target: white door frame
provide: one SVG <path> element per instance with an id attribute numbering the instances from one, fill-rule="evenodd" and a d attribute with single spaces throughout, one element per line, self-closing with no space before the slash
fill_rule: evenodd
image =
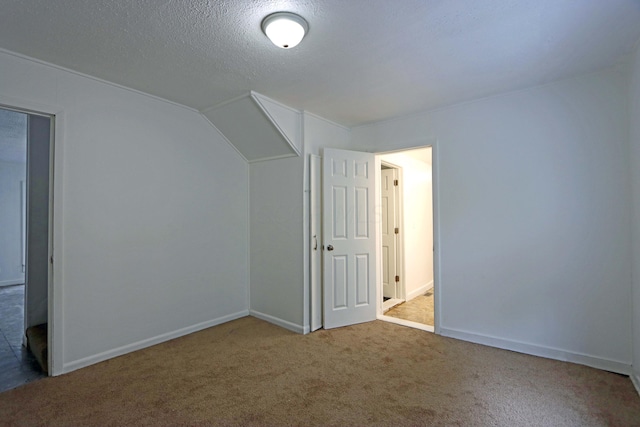
<path id="1" fill-rule="evenodd" d="M 309 155 L 309 175 L 310 189 L 309 208 L 310 218 L 309 231 L 310 235 L 309 244 L 310 286 L 310 302 L 309 306 L 310 310 L 310 333 L 323 327 L 323 292 L 322 285 L 323 281 L 322 270 L 322 247 L 323 243 L 322 230 L 322 157 L 314 155 Z"/>
<path id="2" fill-rule="evenodd" d="M 423 145 L 376 153 L 376 168 L 377 174 L 376 181 L 378 190 L 376 193 L 376 206 L 381 206 L 380 191 L 380 174 L 379 174 L 381 163 L 380 155 L 403 152 L 415 149 L 426 148 L 431 148 L 432 152 L 432 198 L 433 220 L 433 256 L 434 294 L 434 326 L 431 326 L 383 315 L 382 302 L 382 282 L 381 278 L 382 266 L 382 262 L 379 250 L 376 257 L 379 281 L 377 287 L 378 313 L 377 318 L 386 321 L 423 330 L 440 334 L 442 289 L 440 277 L 440 259 L 439 192 L 438 159 L 438 145 L 436 139 L 428 144 Z M 379 221 L 377 233 L 378 247 L 381 243 L 381 224 Z M 405 275 L 404 268 L 401 273 Z M 401 198 L 400 203 L 405 202 Z M 401 237 L 403 235 L 401 227 Z"/>
<path id="3" fill-rule="evenodd" d="M 49 241 L 48 258 L 54 261 L 48 263 L 49 267 L 48 272 L 48 370 L 48 376 L 56 376 L 63 373 L 63 360 L 62 285 L 63 281 L 62 260 L 62 227 L 63 221 L 62 184 L 63 158 L 62 154 L 64 123 L 64 112 L 62 107 L 42 104 L 27 99 L 8 96 L 0 94 L 0 107 L 24 113 L 50 117 L 51 125 L 49 164 Z"/>

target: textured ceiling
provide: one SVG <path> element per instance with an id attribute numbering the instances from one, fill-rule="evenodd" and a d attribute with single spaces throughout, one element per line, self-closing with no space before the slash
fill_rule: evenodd
<path id="1" fill-rule="evenodd" d="M 0 0 L 0 47 L 115 82 L 202 110 L 253 90 L 298 109 L 304 109 L 346 125 L 355 125 L 551 81 L 612 65 L 631 52 L 640 35 L 640 2 L 636 0 L 269 0 L 120 0 L 98 1 L 74 0 Z M 260 21 L 270 13 L 283 10 L 297 12 L 307 19 L 311 31 L 298 47 L 286 51 L 273 46 L 261 32 Z"/>

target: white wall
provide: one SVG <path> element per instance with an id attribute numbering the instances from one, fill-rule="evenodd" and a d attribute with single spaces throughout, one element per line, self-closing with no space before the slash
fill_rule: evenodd
<path id="1" fill-rule="evenodd" d="M 401 230 L 405 268 L 403 279 L 407 300 L 423 294 L 433 285 L 433 261 L 432 200 L 431 177 L 431 165 L 417 158 L 409 151 L 405 152 L 383 154 L 380 158 L 402 168 L 401 188 L 404 207 L 403 212 L 403 226 Z M 425 151 L 432 151 L 428 147 Z"/>
<path id="2" fill-rule="evenodd" d="M 631 360 L 631 285 L 629 171 L 627 133 L 627 81 L 625 71 L 611 70 L 432 111 L 352 129 L 354 146 L 367 146 L 379 151 L 419 146 L 436 137 L 439 152 L 434 162 L 439 204 L 439 226 L 441 329 L 443 334 L 540 355 L 570 360 L 620 371 L 629 371 Z"/>
<path id="3" fill-rule="evenodd" d="M 250 219 L 251 311 L 253 315 L 298 332 L 303 333 L 304 265 L 303 252 L 300 245 L 303 240 L 303 157 L 292 157 L 283 159 L 259 162 L 250 164 Z"/>
<path id="4" fill-rule="evenodd" d="M 634 306 L 633 333 L 634 348 L 633 355 L 634 378 L 636 387 L 640 392 L 640 44 L 639 44 L 632 59 L 632 69 L 629 92 L 630 96 L 630 155 L 632 186 L 632 193 L 633 215 L 632 220 L 633 258 L 633 302 Z"/>
<path id="5" fill-rule="evenodd" d="M 0 286 L 24 283 L 24 273 L 22 269 L 22 233 L 21 194 L 21 181 L 26 181 L 26 163 L 0 161 Z"/>
<path id="6" fill-rule="evenodd" d="M 144 95 L 0 51 L 0 104 L 42 106 L 43 110 L 58 111 L 55 172 L 56 198 L 54 273 L 59 280 L 54 283 L 54 305 L 59 317 L 55 355 L 62 359 L 64 372 L 248 313 L 248 173 L 246 164 L 211 125 L 197 112 Z"/>
<path id="7" fill-rule="evenodd" d="M 304 126 L 304 148 L 306 156 L 313 155 L 322 155 L 322 149 L 326 147 L 347 150 L 351 149 L 351 133 L 350 129 L 337 124 L 312 114 L 306 112 L 303 114 Z"/>

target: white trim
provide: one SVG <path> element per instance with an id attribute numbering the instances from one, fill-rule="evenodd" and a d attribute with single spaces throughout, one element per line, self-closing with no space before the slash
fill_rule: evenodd
<path id="1" fill-rule="evenodd" d="M 312 332 L 313 327 L 312 312 L 312 306 L 311 261 L 311 218 L 310 214 L 311 206 L 311 192 L 310 165 L 311 159 L 304 150 L 305 139 L 304 124 L 304 119 L 300 112 L 300 140 L 302 153 L 303 169 L 302 190 L 303 202 L 302 207 L 303 207 L 301 220 L 303 241 L 303 329 Z"/>
<path id="2" fill-rule="evenodd" d="M 396 324 L 433 333 L 434 331 L 434 327 L 429 325 L 424 324 L 403 319 L 382 315 L 378 315 L 377 319 Z"/>
<path id="3" fill-rule="evenodd" d="M 51 167 L 52 173 L 52 192 L 53 200 L 50 201 L 51 215 L 50 233 L 52 233 L 51 248 L 51 254 L 53 261 L 51 275 L 52 282 L 49 288 L 48 301 L 48 340 L 49 350 L 48 359 L 50 376 L 55 376 L 63 373 L 64 350 L 64 333 L 63 329 L 64 321 L 64 262 L 63 258 L 64 250 L 63 220 L 64 214 L 63 204 L 64 163 L 64 150 L 65 112 L 61 110 L 54 114 L 52 119 L 54 124 L 53 130 L 52 157 Z"/>
<path id="4" fill-rule="evenodd" d="M 407 294 L 407 298 L 406 300 L 408 301 L 426 293 L 429 290 L 433 288 L 433 280 L 428 283 L 414 290 Z"/>
<path id="5" fill-rule="evenodd" d="M 209 107 L 204 108 L 200 110 L 200 113 L 205 114 L 209 112 L 224 106 L 250 96 L 252 92 L 248 92 L 243 94 L 227 100 Z"/>
<path id="6" fill-rule="evenodd" d="M 632 372 L 629 376 L 638 394 L 640 395 L 640 374 L 635 372 Z"/>
<path id="7" fill-rule="evenodd" d="M 396 179 L 398 179 L 398 186 L 395 187 L 395 205 L 397 220 L 397 225 L 400 231 L 397 238 L 396 272 L 400 274 L 399 289 L 399 297 L 405 301 L 409 300 L 407 293 L 407 261 L 405 256 L 406 242 L 405 238 L 406 234 L 405 213 L 405 201 L 404 178 L 404 169 L 400 166 L 394 165 L 396 172 Z M 387 165 L 392 165 L 392 163 L 382 161 L 381 163 L 387 163 Z"/>
<path id="8" fill-rule="evenodd" d="M 514 341 L 476 333 L 448 328 L 440 328 L 440 334 L 444 336 L 489 346 L 536 356 L 562 361 L 575 363 L 626 375 L 631 375 L 631 364 L 590 355 L 568 351 L 560 349 Z"/>
<path id="9" fill-rule="evenodd" d="M 51 301 L 53 295 L 52 284 L 54 280 L 54 265 L 50 260 L 54 260 L 54 200 L 55 177 L 56 169 L 55 165 L 56 129 L 56 116 L 53 115 L 49 117 L 49 169 L 48 210 L 48 245 L 47 252 L 48 256 L 47 291 L 47 325 L 51 324 L 52 330 L 55 326 L 53 320 L 53 305 Z M 52 372 L 53 358 L 51 349 L 55 347 L 52 337 L 52 332 L 47 331 L 47 373 Z M 27 174 L 27 182 L 30 177 Z M 25 236 L 28 242 L 28 235 Z M 27 262 L 25 260 L 25 268 Z"/>
<path id="10" fill-rule="evenodd" d="M 250 315 L 247 309 L 239 312 L 183 328 L 123 346 L 70 362 L 64 364 L 63 373 L 66 373 L 116 357 L 139 350 L 189 334 Z"/>
<path id="11" fill-rule="evenodd" d="M 383 295 L 383 274 L 382 251 L 378 249 L 382 247 L 382 243 L 381 221 L 382 215 L 381 211 L 382 207 L 381 194 L 381 157 L 376 153 L 374 157 L 375 179 L 375 183 L 374 200 L 375 210 L 374 214 L 377 219 L 375 226 L 375 235 L 376 245 L 375 258 L 377 275 L 376 280 L 376 314 L 379 319 L 383 314 L 384 310 Z"/>
<path id="12" fill-rule="evenodd" d="M 246 194 L 247 202 L 247 206 L 246 210 L 247 216 L 247 230 L 246 253 L 247 258 L 246 277 L 246 310 L 250 310 L 251 306 L 251 236 L 250 238 L 251 230 L 251 169 L 248 163 L 246 167 L 247 185 L 247 190 Z"/>
<path id="13" fill-rule="evenodd" d="M 429 137 L 424 139 L 409 141 L 410 145 L 405 146 L 383 151 L 375 151 L 375 155 L 381 155 L 399 153 L 419 149 L 430 148 L 434 149 L 438 142 L 437 138 L 433 137 Z M 434 161 L 435 157 L 432 151 L 432 168 Z"/>
<path id="14" fill-rule="evenodd" d="M 308 326 L 302 326 L 267 314 L 254 310 L 250 310 L 249 315 L 276 325 L 291 331 L 301 334 L 308 334 L 310 331 Z"/>
<path id="15" fill-rule="evenodd" d="M 24 284 L 25 280 L 24 278 L 21 279 L 17 278 L 19 279 L 15 279 L 0 281 L 0 287 L 6 287 L 11 286 L 20 285 Z"/>
<path id="16" fill-rule="evenodd" d="M 309 217 L 309 195 L 311 194 L 309 186 L 309 180 L 307 174 L 307 168 L 306 159 L 304 153 L 304 125 L 302 116 L 300 112 L 296 111 L 298 118 L 300 150 L 299 156 L 303 163 L 303 176 L 300 183 L 302 188 L 302 215 L 300 224 L 303 240 L 303 316 L 302 320 L 303 326 L 303 334 L 307 334 L 311 332 L 311 318 L 310 314 L 311 310 L 310 304 L 310 277 L 308 273 L 310 270 L 310 251 L 309 240 L 310 242 L 309 224 L 307 220 Z"/>
<path id="17" fill-rule="evenodd" d="M 309 241 L 307 245 L 309 251 L 310 265 L 309 271 L 310 279 L 310 323 L 311 331 L 317 330 L 323 327 L 322 276 L 322 247 L 323 243 L 322 228 L 322 195 L 321 186 L 322 178 L 321 174 L 322 168 L 322 157 L 313 154 L 309 154 L 309 172 L 308 176 L 309 180 L 309 220 L 308 229 Z M 320 279 L 316 280 L 316 272 L 320 273 Z M 315 231 L 315 241 L 312 239 Z M 317 245 L 315 250 L 312 248 Z"/>
<path id="18" fill-rule="evenodd" d="M 313 113 L 306 110 L 302 110 L 302 115 L 307 115 L 321 121 L 323 121 L 333 126 L 338 127 L 342 129 L 351 133 L 351 128 L 341 124 L 339 124 L 335 122 Z"/>
<path id="19" fill-rule="evenodd" d="M 391 298 L 387 300 L 382 302 L 382 309 L 383 313 L 389 310 L 399 304 L 405 302 L 403 299 L 397 298 Z"/>
<path id="20" fill-rule="evenodd" d="M 123 90 L 135 93 L 155 100 L 173 105 L 194 112 L 198 112 L 198 110 L 194 108 L 154 95 L 135 89 L 112 82 L 90 75 L 38 59 L 2 48 L 0 48 L 0 53 L 2 53 L 16 57 L 36 63 L 40 65 L 63 71 L 85 78 L 104 84 Z"/>
<path id="21" fill-rule="evenodd" d="M 441 303 L 442 299 L 443 287 L 440 272 L 440 203 L 439 186 L 440 182 L 439 173 L 439 144 L 437 139 L 431 141 L 432 169 L 432 209 L 433 215 L 432 222 L 433 244 L 433 278 L 434 300 L 434 326 L 436 334 L 440 334 L 440 328 L 442 316 Z"/>
<path id="22" fill-rule="evenodd" d="M 277 160 L 287 158 L 296 157 L 300 157 L 300 155 L 293 153 L 289 154 L 286 154 L 275 156 L 263 158 L 255 159 L 247 162 L 251 164 L 256 163 L 273 160 Z"/>
<path id="23" fill-rule="evenodd" d="M 275 100 L 257 92 L 250 90 L 249 94 L 254 97 L 261 98 L 268 101 L 278 105 L 279 106 L 297 114 L 301 114 L 301 111 L 276 100 Z"/>

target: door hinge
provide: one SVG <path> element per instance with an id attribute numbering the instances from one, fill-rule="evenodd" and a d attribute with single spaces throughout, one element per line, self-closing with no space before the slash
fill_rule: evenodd
<path id="1" fill-rule="evenodd" d="M 395 231 L 394 229 L 395 234 L 399 234 L 399 227 L 395 227 Z"/>
<path id="2" fill-rule="evenodd" d="M 400 280 L 400 276 L 396 275 L 395 278 L 395 282 L 399 282 Z"/>
<path id="3" fill-rule="evenodd" d="M 398 180 L 399 179 L 395 179 L 394 182 L 394 186 L 398 186 L 399 185 Z"/>
<path id="4" fill-rule="evenodd" d="M 51 256 L 50 259 L 50 263 L 53 264 L 53 256 Z"/>

